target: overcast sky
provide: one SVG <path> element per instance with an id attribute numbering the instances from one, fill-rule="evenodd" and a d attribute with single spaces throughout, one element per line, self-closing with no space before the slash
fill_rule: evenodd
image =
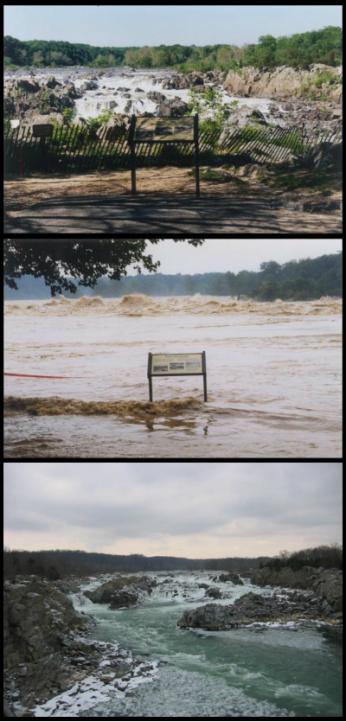
<path id="1" fill-rule="evenodd" d="M 203 245 L 197 248 L 184 243 L 176 243 L 168 239 L 162 241 L 151 249 L 155 260 L 160 260 L 160 272 L 169 274 L 180 273 L 202 273 L 210 271 L 228 271 L 237 272 L 244 269 L 249 270 L 259 270 L 260 264 L 264 261 L 274 260 L 281 263 L 296 259 L 309 257 L 313 258 L 325 254 L 337 252 L 343 248 L 341 239 L 236 239 L 215 239 L 206 239 Z"/>
<path id="2" fill-rule="evenodd" d="M 304 547 L 341 541 L 341 464 L 336 462 L 318 463 L 218 463 L 212 462 L 192 463 L 15 463 L 5 464 L 5 544 L 11 548 L 31 549 L 67 548 L 112 553 L 142 553 L 148 555 L 173 555 L 197 558 L 275 554 L 282 550 L 296 550 Z"/>
<path id="3" fill-rule="evenodd" d="M 341 4 L 311 5 L 225 5 L 208 4 L 204 5 L 68 5 L 5 5 L 5 33 L 23 40 L 33 39 L 64 40 L 95 45 L 126 46 L 132 45 L 189 44 L 199 45 L 224 43 L 240 45 L 257 41 L 260 35 L 271 34 L 279 36 L 319 29 L 329 25 L 341 25 Z"/>

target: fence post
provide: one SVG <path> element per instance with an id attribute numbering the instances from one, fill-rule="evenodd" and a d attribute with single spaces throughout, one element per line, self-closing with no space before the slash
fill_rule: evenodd
<path id="1" fill-rule="evenodd" d="M 203 381 L 204 402 L 207 402 L 208 399 L 207 394 L 207 379 L 206 358 L 206 354 L 204 350 L 202 353 L 202 360 L 203 380 Z"/>
<path id="2" fill-rule="evenodd" d="M 136 120 L 136 116 L 132 114 L 131 119 L 129 133 L 129 140 L 131 159 L 131 193 L 136 195 L 136 159 L 135 138 Z"/>
<path id="3" fill-rule="evenodd" d="M 199 198 L 200 196 L 200 184 L 199 153 L 199 118 L 198 114 L 194 114 L 194 145 L 195 167 L 195 171 L 196 193 L 196 197 Z"/>
<path id="4" fill-rule="evenodd" d="M 153 393 L 152 378 L 151 374 L 152 364 L 152 353 L 150 352 L 149 351 L 148 358 L 147 374 L 149 386 L 149 401 L 152 402 L 153 400 Z"/>

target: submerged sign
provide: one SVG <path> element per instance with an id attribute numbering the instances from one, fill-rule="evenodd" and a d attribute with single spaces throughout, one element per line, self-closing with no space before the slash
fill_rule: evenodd
<path id="1" fill-rule="evenodd" d="M 206 356 L 204 351 L 199 353 L 162 354 L 148 354 L 148 367 L 149 395 L 150 402 L 153 400 L 152 377 L 157 376 L 196 375 L 203 375 L 204 401 L 207 401 L 206 361 Z"/>

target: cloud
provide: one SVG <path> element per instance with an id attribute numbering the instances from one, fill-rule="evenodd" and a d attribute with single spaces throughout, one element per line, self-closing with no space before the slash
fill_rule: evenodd
<path id="1" fill-rule="evenodd" d="M 5 463 L 5 537 L 11 548 L 83 548 L 95 551 L 113 551 L 117 553 L 176 554 L 195 556 L 223 556 L 235 554 L 273 554 L 284 548 L 298 549 L 302 546 L 340 541 L 341 534 L 341 464 L 336 462 L 314 463 L 259 463 L 173 462 L 153 463 L 143 462 L 121 463 L 28 463 Z"/>

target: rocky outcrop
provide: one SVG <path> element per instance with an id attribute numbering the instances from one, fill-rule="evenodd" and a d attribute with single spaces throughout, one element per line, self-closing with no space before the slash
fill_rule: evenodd
<path id="1" fill-rule="evenodd" d="M 307 70 L 301 70 L 286 66 L 282 66 L 272 69 L 261 70 L 253 67 L 245 67 L 240 70 L 233 70 L 229 71 L 224 82 L 224 87 L 227 92 L 235 95 L 249 97 L 283 98 L 302 97 L 314 97 L 327 96 L 337 101 L 341 100 L 341 69 L 319 64 L 314 64 Z"/>
<path id="2" fill-rule="evenodd" d="M 59 587 L 69 591 L 76 589 L 76 580 L 65 580 L 58 584 L 32 576 L 18 578 L 12 582 L 5 582 L 4 607 L 4 657 L 5 665 L 4 688 L 4 702 L 7 718 L 46 716 L 61 717 L 62 710 L 68 712 L 62 716 L 69 716 L 69 702 L 58 696 L 70 689 L 69 698 L 79 712 L 79 694 L 85 710 L 86 693 L 90 702 L 90 707 L 94 706 L 99 693 L 104 700 L 109 692 L 130 689 L 133 678 L 151 677 L 155 672 L 157 664 L 133 658 L 131 652 L 111 643 L 93 640 L 88 633 L 94 627 L 91 617 L 76 612 L 70 601 Z"/>
<path id="3" fill-rule="evenodd" d="M 284 599 L 283 595 L 267 597 L 251 592 L 237 599 L 232 605 L 225 606 L 216 604 L 208 604 L 193 610 L 187 610 L 178 621 L 178 626 L 184 628 L 203 628 L 211 631 L 224 630 L 255 623 L 278 622 L 284 622 L 301 619 L 310 619 L 333 620 L 337 619 L 329 605 L 319 597 L 312 593 L 305 593 L 293 592 Z"/>
<path id="4" fill-rule="evenodd" d="M 162 82 L 162 87 L 166 89 L 187 89 L 194 87 L 218 84 L 222 82 L 224 76 L 222 71 L 214 70 L 216 71 L 208 71 L 204 73 L 200 71 L 194 71 L 184 74 L 175 73 L 166 78 Z"/>
<path id="5" fill-rule="evenodd" d="M 178 117 L 183 116 L 187 114 L 189 110 L 189 105 L 184 101 L 178 97 L 171 98 L 167 98 L 159 102 L 157 109 L 155 113 L 156 115 L 164 117 Z"/>
<path id="6" fill-rule="evenodd" d="M 251 581 L 260 586 L 264 586 L 268 585 L 300 589 L 312 590 L 328 603 L 334 612 L 339 612 L 342 608 L 342 571 L 337 569 L 327 569 L 305 566 L 298 570 L 293 570 L 290 566 L 285 566 L 278 570 L 267 567 L 255 570 L 251 576 Z"/>
<path id="7" fill-rule="evenodd" d="M 222 593 L 220 589 L 216 587 L 210 587 L 206 590 L 205 595 L 205 596 L 216 599 L 218 599 L 222 598 Z"/>
<path id="8" fill-rule="evenodd" d="M 75 104 L 74 101 L 82 95 L 80 91 L 76 89 L 73 83 L 69 82 L 63 85 L 52 76 L 46 83 L 40 85 L 38 82 L 28 79 L 9 80 L 5 81 L 5 88 L 6 110 L 12 115 L 27 122 L 40 115 L 48 116 L 52 116 L 56 113 L 61 113 L 66 109 L 73 109 Z"/>
<path id="9" fill-rule="evenodd" d="M 90 628 L 91 622 L 89 617 L 76 613 L 70 601 L 54 584 L 34 577 L 21 578 L 13 582 L 6 582 L 4 589 L 4 634 L 5 666 L 7 687 L 15 686 L 28 703 L 36 697 L 43 699 L 51 688 L 62 689 L 70 682 L 71 664 L 66 655 L 67 649 L 74 646 L 74 636 Z M 75 651 L 79 644 L 75 643 Z"/>
<path id="10" fill-rule="evenodd" d="M 155 585 L 155 581 L 144 576 L 140 577 L 135 576 L 125 577 L 120 576 L 105 583 L 93 590 L 84 592 L 85 596 L 95 603 L 105 604 L 109 604 L 111 608 L 118 608 L 136 605 L 139 600 L 141 595 L 151 593 L 152 589 Z"/>
<path id="11" fill-rule="evenodd" d="M 244 583 L 240 577 L 239 574 L 232 572 L 228 572 L 230 573 L 223 573 L 218 576 L 218 577 L 214 578 L 214 581 L 218 581 L 224 583 L 229 581 L 236 585 L 243 585 Z"/>
<path id="12" fill-rule="evenodd" d="M 329 606 L 336 612 L 341 612 L 343 605 L 343 576 L 341 570 L 332 570 L 323 570 L 312 580 L 312 587 L 315 592 L 326 601 Z"/>

